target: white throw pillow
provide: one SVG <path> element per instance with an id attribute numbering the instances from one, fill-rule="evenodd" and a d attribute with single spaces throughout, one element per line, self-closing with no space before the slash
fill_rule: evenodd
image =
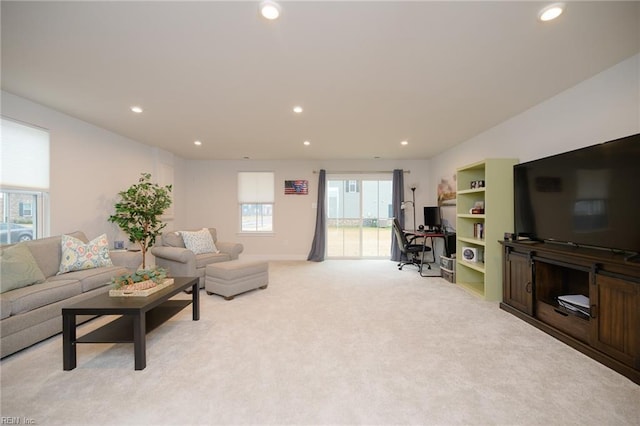
<path id="1" fill-rule="evenodd" d="M 186 248 L 190 250 L 195 254 L 213 253 L 217 253 L 219 252 L 215 245 L 211 234 L 207 228 L 203 228 L 202 230 L 193 232 L 189 231 L 181 231 L 180 234 L 182 235 L 184 242 Z"/>

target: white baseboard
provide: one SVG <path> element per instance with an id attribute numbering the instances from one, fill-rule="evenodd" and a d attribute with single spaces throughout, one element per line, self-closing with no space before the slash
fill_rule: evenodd
<path id="1" fill-rule="evenodd" d="M 273 261 L 304 261 L 308 258 L 304 255 L 290 255 L 282 254 L 284 255 L 250 254 L 241 254 L 239 259 L 246 260 L 250 260 Z"/>

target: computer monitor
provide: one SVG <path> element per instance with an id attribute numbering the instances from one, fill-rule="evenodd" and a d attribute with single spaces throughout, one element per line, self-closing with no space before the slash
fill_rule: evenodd
<path id="1" fill-rule="evenodd" d="M 424 223 L 425 229 L 433 231 L 437 231 L 441 229 L 442 224 L 440 212 L 440 207 L 432 207 L 424 207 Z"/>

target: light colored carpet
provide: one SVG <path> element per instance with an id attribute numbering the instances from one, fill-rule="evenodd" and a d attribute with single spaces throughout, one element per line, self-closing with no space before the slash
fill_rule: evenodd
<path id="1" fill-rule="evenodd" d="M 201 321 L 192 322 L 190 307 L 147 336 L 147 369 L 134 372 L 132 344 L 78 345 L 78 367 L 69 373 L 62 370 L 61 335 L 1 361 L 2 415 L 33 419 L 38 425 L 141 424 L 419 424 L 638 425 L 640 421 L 640 386 L 498 308 L 497 303 L 485 302 L 440 278 L 423 278 L 410 266 L 399 272 L 392 261 L 335 260 L 321 263 L 299 262 L 271 262 L 269 288 L 244 294 L 229 302 L 202 292 Z M 79 335 L 105 321 L 100 319 L 82 327 Z"/>

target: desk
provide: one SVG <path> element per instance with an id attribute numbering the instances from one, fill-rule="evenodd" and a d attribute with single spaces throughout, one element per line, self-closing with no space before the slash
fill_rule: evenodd
<path id="1" fill-rule="evenodd" d="M 424 230 L 405 230 L 404 232 L 410 235 L 415 236 L 419 238 L 423 238 L 423 248 L 421 256 L 421 260 L 420 275 L 423 277 L 427 277 L 431 275 L 423 275 L 422 270 L 422 266 L 425 262 L 425 258 L 424 260 L 427 244 L 427 239 L 429 239 L 430 243 L 431 250 L 433 258 L 433 262 L 427 262 L 427 264 L 432 263 L 436 263 L 436 261 L 433 240 L 435 238 L 442 238 L 444 243 L 445 249 L 445 253 L 449 253 L 447 239 L 447 234 L 444 233 Z M 430 264 L 427 268 L 430 269 Z"/>

